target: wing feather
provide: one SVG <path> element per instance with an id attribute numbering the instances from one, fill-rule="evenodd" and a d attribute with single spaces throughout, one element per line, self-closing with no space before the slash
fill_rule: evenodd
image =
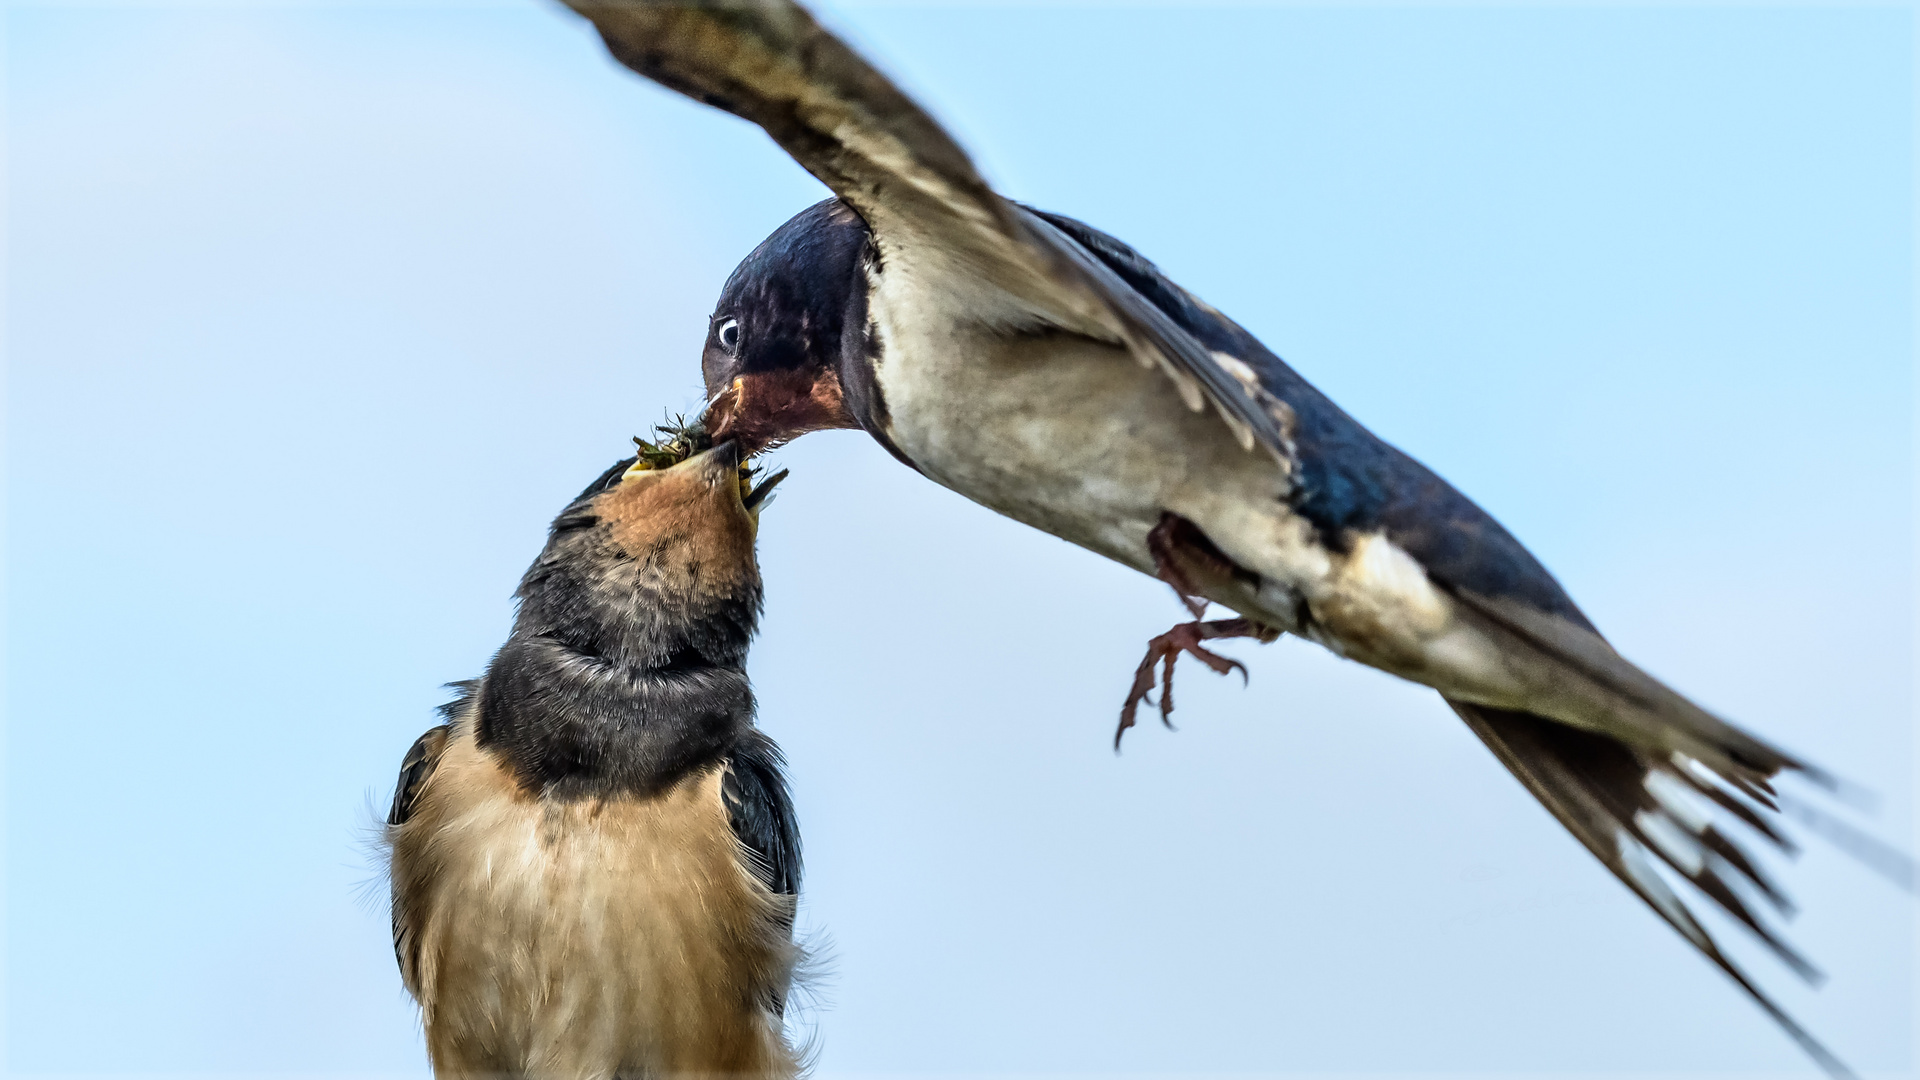
<path id="1" fill-rule="evenodd" d="M 434 771 L 444 751 L 450 731 L 449 725 L 442 724 L 429 730 L 417 739 L 404 757 L 387 821 L 390 827 L 402 826 L 410 819 L 423 787 Z"/>
<path id="2" fill-rule="evenodd" d="M 615 58 L 633 70 L 687 96 L 754 122 L 828 186 L 854 188 L 883 181 L 902 181 L 950 205 L 972 204 L 963 212 L 1007 222 L 998 200 L 976 173 L 966 154 L 927 113 L 796 3 L 761 0 L 570 0 L 570 6 L 593 23 Z"/>
<path id="3" fill-rule="evenodd" d="M 425 787 L 443 756 L 451 731 L 450 722 L 430 729 L 416 740 L 404 757 L 387 823 L 389 845 L 394 832 L 410 820 Z M 397 878 L 394 883 L 391 912 L 392 943 L 404 984 L 410 993 L 419 994 L 419 950 L 409 913 L 401 902 L 401 883 Z M 453 704 L 462 707 L 471 696 L 471 683 L 460 683 L 461 697 Z"/>
<path id="4" fill-rule="evenodd" d="M 614 58 L 632 70 L 671 89 L 755 123 L 800 164 L 879 229 L 881 222 L 930 235 L 993 262 L 1010 263 L 1030 273 L 1040 250 L 1027 242 L 1009 204 L 990 189 L 965 153 L 934 120 L 881 73 L 821 25 L 802 6 L 783 0 L 567 0 L 570 6 L 593 23 Z"/>
<path id="5" fill-rule="evenodd" d="M 1170 378 L 1196 413 L 1211 403 L 1245 450 L 1262 445 L 1287 465 L 1293 460 L 1293 449 L 1288 430 L 1292 424 L 1292 410 L 1262 384 L 1254 370 L 1228 354 L 1216 354 L 1154 302 L 1131 286 L 1112 266 L 1047 217 L 1021 207 L 1021 212 L 1035 234 L 1051 245 L 1093 286 L 1121 321 L 1130 349 L 1138 357 L 1157 366 Z"/>
<path id="6" fill-rule="evenodd" d="M 883 252 L 938 252 L 934 272 L 950 272 L 1000 289 L 1023 316 L 1125 347 L 1141 362 L 1162 370 L 1191 409 L 1214 408 L 1242 447 L 1260 446 L 1287 461 L 1286 409 L 1243 364 L 1223 362 L 1155 304 L 1140 295 L 1100 257 L 1048 219 L 999 197 L 983 180 L 964 151 L 931 117 L 881 73 L 790 0 L 566 0 L 593 23 L 617 61 L 651 80 L 753 122 L 869 223 Z"/>
<path id="7" fill-rule="evenodd" d="M 785 934 L 791 939 L 802 870 L 800 838 L 792 801 L 784 774 L 784 759 L 776 744 L 758 730 L 747 731 L 730 755 L 722 779 L 722 794 L 732 830 L 753 872 L 771 892 L 787 901 L 782 914 Z M 782 979 L 770 988 L 769 1005 L 776 1014 L 784 1013 L 791 979 Z"/>
<path id="8" fill-rule="evenodd" d="M 1698 789 L 1686 780 L 1687 763 L 1658 760 L 1606 735 L 1573 729 L 1541 717 L 1448 700 L 1455 711 L 1533 795 L 1620 880 L 1748 994 L 1792 1038 L 1832 1076 L 1849 1078 L 1851 1071 L 1764 992 L 1724 952 L 1653 866 L 1654 859 L 1666 864 L 1743 925 L 1805 979 L 1818 981 L 1818 971 L 1783 942 L 1739 894 L 1749 890 L 1785 906 L 1775 886 L 1755 869 L 1753 861 L 1703 816 L 1672 798 L 1672 789 Z M 1771 829 L 1759 833 L 1773 840 Z"/>

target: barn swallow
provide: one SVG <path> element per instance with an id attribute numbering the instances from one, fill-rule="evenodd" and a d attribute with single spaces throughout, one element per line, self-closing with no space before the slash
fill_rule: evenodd
<path id="1" fill-rule="evenodd" d="M 790 0 L 570 0 L 625 66 L 676 91 L 754 122 L 837 196 L 790 219 L 738 265 L 714 309 L 702 361 L 714 431 L 755 450 L 817 429 L 860 428 L 922 475 L 994 510 L 1169 582 L 1195 617 L 1152 641 L 1122 710 L 1122 733 L 1161 672 L 1164 719 L 1174 659 L 1190 654 L 1222 673 L 1235 665 L 1203 644 L 1222 637 L 1296 635 L 1357 661 L 1435 689 L 1524 786 L 1633 892 L 1731 978 L 1827 1070 L 1845 1068 L 1722 953 L 1656 866 L 1683 877 L 1804 976 L 1815 974 L 1762 917 L 1789 904 L 1736 839 L 1740 831 L 1784 850 L 1774 779 L 1790 772 L 1830 786 L 1827 774 L 1701 708 L 1618 655 L 1539 561 L 1488 514 L 1420 463 L 1371 434 L 1237 324 L 1176 284 L 1126 244 L 1075 219 L 1029 208 L 996 195 L 953 139 L 910 98 Z M 1231 608 L 1240 618 L 1201 622 L 1207 603 Z"/>
<path id="2" fill-rule="evenodd" d="M 440 1078 L 524 1077 L 575 1080 L 693 1075 L 793 1077 L 797 1059 L 783 1033 L 782 1014 L 797 954 L 791 932 L 801 869 L 798 832 L 778 748 L 753 725 L 754 701 L 743 666 L 763 601 L 753 543 L 767 484 L 744 492 L 735 444 L 728 443 L 665 468 L 630 458 L 608 469 L 554 520 L 546 546 L 520 583 L 514 630 L 480 679 L 469 683 L 405 757 L 388 822 L 394 944 L 404 983 L 421 1007 L 432 1068 Z"/>

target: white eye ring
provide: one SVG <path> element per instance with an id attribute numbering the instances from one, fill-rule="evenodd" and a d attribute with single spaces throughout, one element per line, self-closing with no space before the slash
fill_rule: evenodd
<path id="1" fill-rule="evenodd" d="M 716 332 L 716 340 L 730 354 L 736 353 L 740 339 L 740 326 L 738 320 L 733 318 L 727 318 L 721 322 Z"/>

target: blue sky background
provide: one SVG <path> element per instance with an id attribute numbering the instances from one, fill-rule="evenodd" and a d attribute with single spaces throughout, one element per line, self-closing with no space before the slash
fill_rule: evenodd
<path id="1" fill-rule="evenodd" d="M 534 3 L 16 6 L 7 10 L 7 1064 L 14 1073 L 239 1072 L 424 1075 L 424 1051 L 389 952 L 369 826 L 447 681 L 476 675 L 509 626 L 509 595 L 555 511 L 665 410 L 695 405 L 704 316 L 733 262 L 822 191 L 756 130 L 619 71 L 573 15 Z M 1913 37 L 1905 8 L 843 8 L 830 17 L 951 125 L 1003 192 L 1108 228 L 1247 326 L 1366 423 L 1479 499 L 1542 557 L 1626 654 L 1705 703 L 1881 793 L 1878 833 L 1909 847 L 1913 817 Z M 762 531 L 770 610 L 752 664 L 765 726 L 788 750 L 810 864 L 803 920 L 832 941 L 819 1030 L 822 1072 L 1812 1072 L 1788 1041 L 1566 837 L 1431 695 L 1295 642 L 1228 648 L 1252 667 L 1251 689 L 1186 668 L 1177 734 L 1147 725 L 1111 754 L 1114 714 L 1144 639 L 1179 617 L 1167 589 L 933 488 L 857 434 L 828 433 L 781 452 L 794 474 Z M 1761 958 L 1755 968 L 1831 1046 L 1863 1070 L 1904 1076 L 1913 1065 L 1913 904 L 1818 842 L 1785 875 L 1804 908 L 1793 934 L 1834 976 L 1815 994 Z"/>

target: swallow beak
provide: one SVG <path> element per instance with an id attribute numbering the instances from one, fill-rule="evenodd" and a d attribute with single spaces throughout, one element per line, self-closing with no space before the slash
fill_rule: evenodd
<path id="1" fill-rule="evenodd" d="M 698 472 L 711 483 L 732 482 L 737 475 L 743 456 L 739 443 L 734 440 L 727 440 L 681 463 L 680 467 L 687 467 Z"/>
<path id="2" fill-rule="evenodd" d="M 750 474 L 742 466 L 746 453 L 738 441 L 730 439 L 668 468 L 663 473 L 677 475 L 712 488 L 727 487 L 738 497 L 741 506 L 757 523 L 760 512 L 770 500 L 771 492 L 788 474 L 787 470 L 781 470 L 755 484 L 750 483 Z M 656 470 L 641 460 L 629 468 L 622 478 L 623 482 L 641 474 L 659 474 L 663 470 Z"/>
<path id="3" fill-rule="evenodd" d="M 830 371 L 810 372 L 798 370 L 737 376 L 710 396 L 704 424 L 716 440 L 737 440 L 749 456 L 812 431 L 839 428 L 856 428 L 860 426 L 846 407 L 837 374 Z"/>
<path id="4" fill-rule="evenodd" d="M 710 483 L 716 483 L 737 473 L 743 456 L 737 442 L 728 441 L 662 469 L 650 464 L 644 456 L 638 457 L 621 477 L 623 482 L 641 475 L 686 470 L 682 475 L 696 474 Z"/>
<path id="5" fill-rule="evenodd" d="M 789 470 L 782 469 L 766 478 L 746 492 L 743 497 L 743 505 L 757 519 L 761 511 L 770 503 L 774 488 L 789 475 Z"/>
<path id="6" fill-rule="evenodd" d="M 718 442 L 732 438 L 731 428 L 740 405 L 745 379 L 737 376 L 722 384 L 716 389 L 710 389 L 702 422 L 706 429 Z"/>
<path id="7" fill-rule="evenodd" d="M 716 485 L 729 484 L 756 531 L 762 510 L 769 504 L 773 488 L 788 475 L 787 470 L 781 470 L 756 484 L 751 484 L 751 473 L 741 466 L 745 454 L 737 440 L 728 440 L 692 460 L 701 461 L 708 482 Z"/>

